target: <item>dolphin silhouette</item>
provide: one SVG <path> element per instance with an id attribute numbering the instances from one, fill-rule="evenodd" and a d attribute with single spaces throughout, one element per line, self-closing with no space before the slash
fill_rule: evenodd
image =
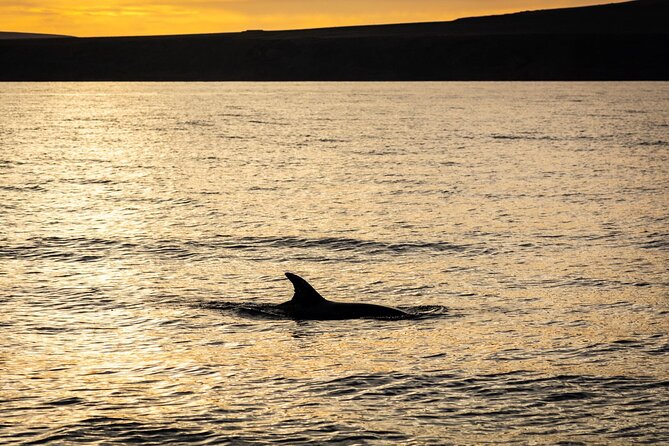
<path id="1" fill-rule="evenodd" d="M 366 318 L 408 318 L 410 315 L 400 310 L 379 305 L 360 303 L 346 303 L 329 301 L 324 298 L 304 279 L 286 271 L 285 276 L 292 282 L 295 291 L 292 300 L 276 306 L 297 320 L 336 320 Z"/>

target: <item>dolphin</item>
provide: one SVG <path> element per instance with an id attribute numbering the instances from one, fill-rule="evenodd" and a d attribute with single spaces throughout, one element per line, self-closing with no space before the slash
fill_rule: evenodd
<path id="1" fill-rule="evenodd" d="M 348 303 L 329 301 L 324 298 L 304 279 L 286 271 L 285 276 L 291 281 L 294 287 L 294 295 L 291 300 L 278 305 L 277 307 L 294 318 L 300 320 L 337 320 L 367 318 L 407 318 L 411 316 L 400 310 L 379 305 L 360 303 Z"/>

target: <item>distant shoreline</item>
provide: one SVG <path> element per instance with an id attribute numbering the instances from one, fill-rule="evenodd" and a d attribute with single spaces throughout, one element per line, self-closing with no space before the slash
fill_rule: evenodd
<path id="1" fill-rule="evenodd" d="M 238 33 L 129 37 L 56 37 L 0 39 L 0 81 L 574 81 L 669 80 L 669 2 L 658 0 L 638 0 L 633 2 L 595 6 L 538 11 L 464 19 L 447 22 L 361 26 L 284 31 L 250 30 Z"/>

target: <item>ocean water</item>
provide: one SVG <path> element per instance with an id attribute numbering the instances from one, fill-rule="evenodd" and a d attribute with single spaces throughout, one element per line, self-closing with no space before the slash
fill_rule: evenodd
<path id="1" fill-rule="evenodd" d="M 3 83 L 0 92 L 0 444 L 348 444 L 352 445 L 533 444 L 669 444 L 669 83 Z M 326 298 L 348 302 L 368 302 L 398 307 L 421 317 L 402 320 L 296 321 L 258 312 L 293 296 L 286 270 L 307 278 Z"/>

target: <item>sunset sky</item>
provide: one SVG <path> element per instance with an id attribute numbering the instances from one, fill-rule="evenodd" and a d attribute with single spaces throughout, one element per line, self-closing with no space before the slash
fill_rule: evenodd
<path id="1" fill-rule="evenodd" d="M 351 25 L 451 20 L 462 17 L 541 9 L 620 2 L 621 0 L 445 0 L 197 0 L 188 1 L 169 0 L 0 0 L 0 31 L 48 33 L 82 36 L 107 36 L 206 33 L 242 31 L 248 29 L 276 30 Z"/>

